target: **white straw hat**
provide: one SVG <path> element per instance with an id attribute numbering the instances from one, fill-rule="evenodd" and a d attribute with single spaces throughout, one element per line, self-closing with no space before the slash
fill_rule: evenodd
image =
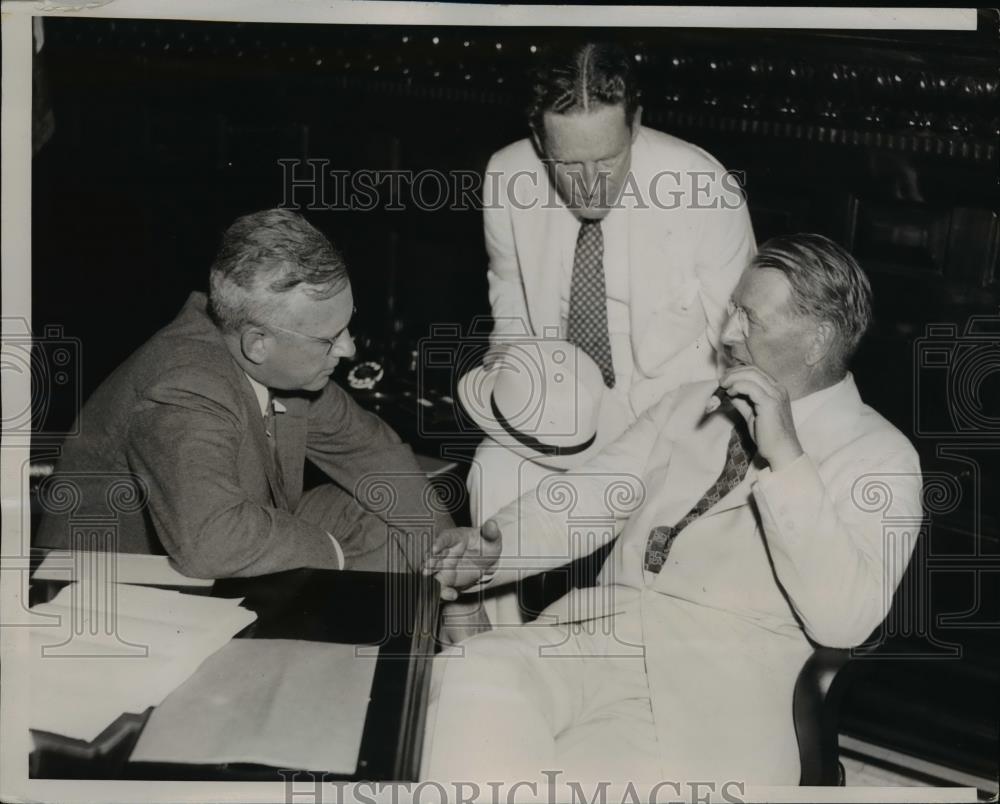
<path id="1" fill-rule="evenodd" d="M 560 469 L 570 469 L 584 463 L 624 430 L 628 423 L 625 407 L 606 390 L 599 367 L 591 358 L 575 346 L 563 340 L 540 339 L 510 342 L 488 369 L 480 365 L 466 374 L 458 382 L 458 397 L 464 409 L 485 433 L 499 443 L 540 464 Z"/>

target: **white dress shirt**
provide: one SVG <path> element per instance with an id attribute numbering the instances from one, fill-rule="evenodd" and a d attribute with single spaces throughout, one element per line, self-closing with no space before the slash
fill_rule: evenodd
<path id="1" fill-rule="evenodd" d="M 797 430 L 801 428 L 803 422 L 829 398 L 835 395 L 851 375 L 849 371 L 843 379 L 833 385 L 792 401 L 791 408 L 793 422 Z M 649 510 L 637 512 L 636 522 L 642 521 L 641 527 L 644 533 L 648 533 L 655 525 L 669 525 L 674 523 L 666 520 L 670 518 L 657 514 L 650 515 L 657 505 L 653 499 Z M 756 471 L 752 462 L 747 474 L 751 481 L 766 483 L 772 472 L 768 466 Z M 647 583 L 652 583 L 658 575 L 644 568 L 644 577 Z M 725 465 L 719 465 L 720 475 Z"/>

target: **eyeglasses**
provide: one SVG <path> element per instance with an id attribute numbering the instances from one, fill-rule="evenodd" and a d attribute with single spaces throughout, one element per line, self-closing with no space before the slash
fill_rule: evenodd
<path id="1" fill-rule="evenodd" d="M 329 356 L 344 334 L 348 332 L 348 327 L 345 327 L 334 336 L 330 338 L 315 336 L 289 329 L 273 324 L 266 324 L 267 327 L 310 340 L 327 344 L 326 356 Z M 352 316 L 358 312 L 355 306 L 352 311 Z"/>

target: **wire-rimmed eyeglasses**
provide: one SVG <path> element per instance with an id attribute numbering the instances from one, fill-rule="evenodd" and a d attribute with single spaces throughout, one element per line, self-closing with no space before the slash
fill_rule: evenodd
<path id="1" fill-rule="evenodd" d="M 327 344 L 326 356 L 330 356 L 334 348 L 348 330 L 347 325 L 334 336 L 330 338 L 315 336 L 303 333 L 274 324 L 267 324 L 268 327 L 277 330 L 303 338 Z M 355 306 L 352 311 L 352 316 L 358 312 Z"/>

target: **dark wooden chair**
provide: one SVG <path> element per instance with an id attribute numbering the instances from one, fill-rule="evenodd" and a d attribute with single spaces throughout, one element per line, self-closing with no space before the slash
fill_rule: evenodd
<path id="1" fill-rule="evenodd" d="M 845 688 L 844 676 L 839 673 L 851 656 L 851 650 L 818 647 L 804 665 L 798 676 L 793 696 L 793 714 L 801 765 L 800 786 L 843 786 L 845 782 L 844 769 L 839 759 L 838 731 L 840 702 Z"/>

